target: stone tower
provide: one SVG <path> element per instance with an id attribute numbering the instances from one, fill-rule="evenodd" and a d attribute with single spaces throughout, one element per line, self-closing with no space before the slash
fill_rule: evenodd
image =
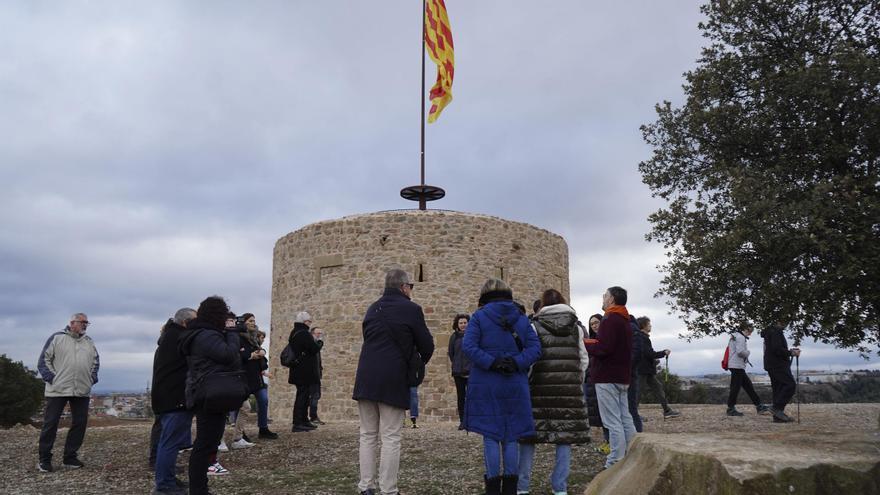
<path id="1" fill-rule="evenodd" d="M 409 272 L 415 283 L 412 300 L 422 306 L 428 326 L 434 337 L 436 350 L 427 367 L 427 376 L 420 388 L 420 417 L 457 418 L 455 389 L 446 352 L 455 314 L 475 312 L 480 288 L 487 278 L 500 278 L 512 285 L 514 297 L 530 310 L 533 301 L 547 288 L 555 288 L 569 298 L 568 247 L 561 236 L 530 225 L 489 216 L 440 210 L 397 210 L 352 216 L 308 225 L 279 239 L 274 248 L 270 380 L 270 415 L 281 424 L 290 424 L 295 391 L 287 382 L 288 369 L 280 366 L 279 355 L 286 344 L 296 312 L 306 310 L 313 316 L 314 324 L 325 330 L 325 343 L 322 353 L 324 370 L 319 413 L 323 419 L 357 419 L 357 407 L 351 396 L 362 341 L 361 324 L 366 308 L 383 294 L 385 270 L 398 267 Z"/>

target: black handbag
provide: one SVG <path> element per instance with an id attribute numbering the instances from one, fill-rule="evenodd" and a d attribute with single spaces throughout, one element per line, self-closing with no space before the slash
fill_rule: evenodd
<path id="1" fill-rule="evenodd" d="M 239 409 L 249 394 L 245 371 L 230 371 L 208 374 L 202 380 L 203 410 L 207 413 L 225 413 Z"/>

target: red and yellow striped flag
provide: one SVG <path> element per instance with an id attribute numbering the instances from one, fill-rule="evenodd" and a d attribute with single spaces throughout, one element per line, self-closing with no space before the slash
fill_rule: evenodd
<path id="1" fill-rule="evenodd" d="M 430 91 L 429 95 L 432 102 L 427 121 L 432 124 L 452 99 L 451 89 L 454 75 L 454 64 L 453 41 L 445 4 L 443 0 L 427 0 L 425 5 L 426 11 L 425 37 L 424 41 L 431 60 L 435 62 L 438 68 L 437 81 Z"/>

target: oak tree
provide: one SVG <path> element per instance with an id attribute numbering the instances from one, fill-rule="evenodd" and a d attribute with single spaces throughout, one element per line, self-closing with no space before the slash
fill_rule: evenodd
<path id="1" fill-rule="evenodd" d="M 641 127 L 644 139 L 654 149 L 651 157 L 638 165 L 644 181 L 666 205 L 649 217 L 653 228 L 646 238 L 664 244 L 668 257 L 659 294 L 668 296 L 672 309 L 686 321 L 688 339 L 721 334 L 744 322 L 759 326 L 785 319 L 796 342 L 805 337 L 864 352 L 880 342 L 877 313 L 880 306 L 880 45 L 880 2 L 868 0 L 784 0 L 740 1 L 712 1 L 701 7 L 706 19 L 699 25 L 707 41 L 695 68 L 685 74 L 684 103 L 677 107 L 668 102 L 656 106 L 657 121 Z"/>

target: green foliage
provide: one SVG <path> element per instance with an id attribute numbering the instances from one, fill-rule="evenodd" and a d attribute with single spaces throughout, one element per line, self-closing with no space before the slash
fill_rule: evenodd
<path id="1" fill-rule="evenodd" d="M 0 409 L 0 427 L 8 428 L 18 423 L 28 423 L 30 419 L 42 406 L 44 386 L 42 380 L 36 377 L 35 373 L 24 366 L 22 362 L 13 362 L 4 353 L 0 358 L 0 404 L 4 404 Z"/>
<path id="2" fill-rule="evenodd" d="M 701 8 L 708 19 L 699 25 L 709 43 L 703 50 L 696 69 L 685 74 L 685 104 L 675 108 L 668 101 L 657 107 L 658 121 L 642 127 L 643 138 L 653 149 L 652 157 L 638 165 L 644 181 L 667 205 L 649 217 L 653 228 L 646 238 L 662 243 L 669 253 L 659 294 L 669 296 L 671 306 L 686 321 L 688 339 L 722 334 L 743 321 L 762 327 L 779 318 L 790 322 L 796 343 L 805 337 L 865 353 L 880 341 L 880 106 L 880 4 L 874 0 L 781 0 L 757 2 L 713 0 Z"/>

